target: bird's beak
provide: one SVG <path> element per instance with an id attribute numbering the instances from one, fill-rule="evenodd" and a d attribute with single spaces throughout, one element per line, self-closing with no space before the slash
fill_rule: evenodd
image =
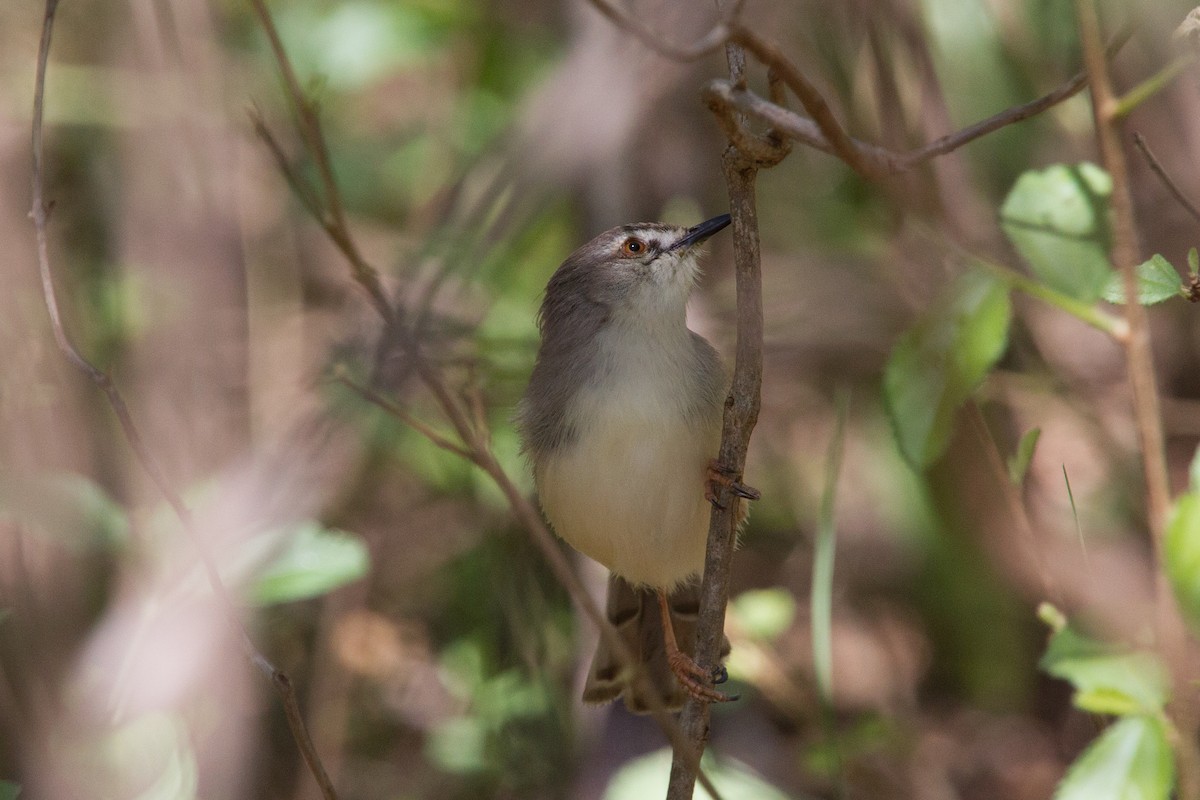
<path id="1" fill-rule="evenodd" d="M 675 250 L 688 247 L 704 241 L 730 224 L 731 218 L 729 214 L 723 214 L 691 227 L 681 238 L 671 245 L 670 250 Z"/>

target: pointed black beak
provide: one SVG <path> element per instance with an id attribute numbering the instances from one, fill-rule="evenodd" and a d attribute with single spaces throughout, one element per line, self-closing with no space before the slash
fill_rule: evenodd
<path id="1" fill-rule="evenodd" d="M 687 230 L 684 236 L 671 245 L 670 250 L 675 250 L 691 246 L 704 241 L 730 224 L 731 218 L 729 214 L 723 214 L 693 226 Z"/>

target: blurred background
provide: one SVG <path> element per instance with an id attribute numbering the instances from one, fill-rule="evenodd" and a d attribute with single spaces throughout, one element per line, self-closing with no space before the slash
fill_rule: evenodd
<path id="1" fill-rule="evenodd" d="M 248 4 L 234 0 L 67 0 L 59 11 L 47 86 L 46 127 L 51 256 L 67 329 L 82 352 L 112 374 L 168 480 L 183 494 L 260 650 L 293 679 L 316 745 L 343 798 L 635 798 L 660 796 L 666 780 L 662 733 L 651 720 L 577 700 L 595 639 L 486 475 L 337 383 L 340 374 L 371 382 L 433 428 L 449 429 L 403 360 L 378 358 L 380 325 L 346 264 L 293 194 L 251 120 L 259 114 L 302 176 L 312 176 L 272 54 Z M 731 682 L 741 701 L 713 709 L 712 751 L 745 797 L 1045 798 L 1103 722 L 1071 708 L 1069 687 L 1036 668 L 1048 634 L 1033 612 L 1049 599 L 1110 640 L 1145 638 L 1154 581 L 1122 351 L 1111 339 L 1055 309 L 1017 295 L 1007 354 L 964 410 L 945 456 L 919 473 L 902 460 L 880 398 L 883 367 L 897 338 L 961 269 L 942 245 L 957 240 L 1019 268 L 998 227 L 998 209 L 1018 174 L 1033 167 L 1097 159 L 1086 93 L 896 180 L 869 185 L 832 157 L 800 147 L 758 180 L 767 328 L 763 404 L 745 476 L 761 492 L 734 563 Z M 728 71 L 721 53 L 684 65 L 653 54 L 582 0 L 290 0 L 272 9 L 301 81 L 319 108 L 354 236 L 392 295 L 422 317 L 427 349 L 488 421 L 498 458 L 525 489 L 532 487 L 510 421 L 537 349 L 535 315 L 546 279 L 569 251 L 613 224 L 654 219 L 689 225 L 728 209 L 719 163 L 725 141 L 698 91 Z M 271 686 L 252 666 L 201 575 L 194 548 L 139 465 L 101 394 L 56 351 L 40 290 L 29 209 L 31 100 L 42 4 L 15 0 L 0 8 L 0 488 L 0 797 L 263 797 L 317 798 Z M 854 136 L 902 151 L 1050 90 L 1082 69 L 1070 0 L 750 0 L 742 19 L 803 67 Z M 1174 490 L 1180 489 L 1200 432 L 1200 326 L 1182 301 L 1151 311 Z M 814 678 L 809 604 L 816 523 L 840 394 L 850 396 L 844 464 L 836 492 L 837 556 L 833 596 L 833 724 L 824 727 Z M 1200 198 L 1200 75 L 1193 66 L 1130 118 L 1184 191 Z M 1188 2 L 1108 3 L 1106 29 L 1137 19 L 1113 71 L 1121 90 L 1163 67 Z M 1141 253 L 1184 263 L 1196 225 L 1129 148 Z M 735 310 L 730 236 L 714 238 L 689 322 L 732 360 Z M 704 34 L 718 13 L 711 5 L 638 0 L 634 13 L 677 44 Z M 1019 496 L 1030 525 L 1017 524 L 1001 460 L 1033 426 L 1043 432 Z M 606 578 L 594 563 L 571 556 L 597 597 Z M 752 64 L 749 85 L 765 95 L 765 73 Z"/>

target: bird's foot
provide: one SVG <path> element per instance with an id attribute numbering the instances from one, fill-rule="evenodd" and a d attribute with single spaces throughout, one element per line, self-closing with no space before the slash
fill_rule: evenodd
<path id="1" fill-rule="evenodd" d="M 723 509 L 724 507 L 719 500 L 719 488 L 728 488 L 735 496 L 750 500 L 758 500 L 761 496 L 761 492 L 740 482 L 739 477 L 735 471 L 721 466 L 715 457 L 709 463 L 706 471 L 705 494 L 706 499 L 716 508 Z"/>
<path id="2" fill-rule="evenodd" d="M 710 670 L 704 669 L 685 653 L 677 650 L 667 652 L 668 664 L 679 682 L 695 700 L 706 702 L 730 702 L 740 698 L 736 695 L 727 695 L 714 689 L 711 684 L 723 683 L 729 676 L 723 665 Z"/>

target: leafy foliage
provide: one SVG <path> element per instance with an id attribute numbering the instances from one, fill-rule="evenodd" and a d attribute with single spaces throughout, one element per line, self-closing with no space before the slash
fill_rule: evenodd
<path id="1" fill-rule="evenodd" d="M 1044 605 L 1040 615 L 1055 629 L 1040 664 L 1044 671 L 1069 681 L 1075 687 L 1074 704 L 1082 710 L 1122 717 L 1089 746 L 1071 767 L 1056 791 L 1056 800 L 1093 800 L 1155 800 L 1169 797 L 1174 786 L 1174 764 L 1163 711 L 1168 698 L 1167 676 L 1158 659 L 1149 653 L 1110 646 L 1087 637 L 1072 628 L 1058 610 Z"/>
<path id="2" fill-rule="evenodd" d="M 982 273 L 971 271 L 963 274 L 954 284 L 945 300 L 937 305 L 900 339 L 893 351 L 884 373 L 884 398 L 902 454 L 914 468 L 921 469 L 936 461 L 948 445 L 958 407 L 970 396 L 1005 350 L 1011 311 L 1007 286 Z"/>
<path id="3" fill-rule="evenodd" d="M 1051 287 L 1080 300 L 1091 301 L 1100 297 L 1112 271 L 1109 258 L 1108 201 L 1112 188 L 1110 176 L 1098 167 L 1087 162 L 1076 165 L 1055 165 L 1040 171 L 1027 171 L 1019 177 L 1001 208 L 1001 221 L 1006 234 L 1030 266 L 1035 275 Z"/>
<path id="4" fill-rule="evenodd" d="M 1155 254 L 1152 258 L 1136 267 L 1136 275 L 1138 292 L 1137 302 L 1142 305 L 1153 305 L 1183 294 L 1179 276 L 1174 267 L 1161 255 Z M 1125 303 L 1124 280 L 1118 271 L 1111 276 L 1103 291 L 1103 298 L 1110 302 L 1120 304 Z"/>

